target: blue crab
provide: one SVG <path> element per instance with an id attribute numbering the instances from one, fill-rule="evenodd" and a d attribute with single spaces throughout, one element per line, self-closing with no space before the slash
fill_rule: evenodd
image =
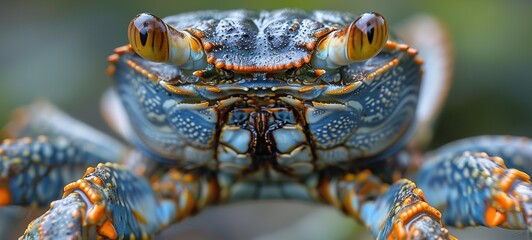
<path id="1" fill-rule="evenodd" d="M 532 224 L 532 187 L 527 172 L 532 172 L 531 165 L 524 160 L 532 156 L 532 146 L 526 138 L 486 136 L 457 141 L 428 154 L 419 151 L 430 134 L 430 126 L 443 93 L 420 95 L 423 61 L 416 51 L 389 33 L 386 20 L 379 13 L 368 13 L 357 16 L 347 13 L 320 11 L 281 10 L 260 12 L 236 10 L 186 13 L 162 19 L 150 14 L 140 14 L 131 21 L 128 31 L 130 44 L 116 49 L 110 57 L 109 74 L 114 78 L 114 87 L 104 95 L 104 113 L 109 123 L 129 144 L 124 144 L 73 119 L 46 103 L 37 103 L 17 112 L 4 131 L 6 138 L 0 146 L 0 205 L 50 206 L 49 210 L 30 224 L 21 239 L 101 238 L 114 239 L 145 239 L 154 237 L 168 226 L 194 214 L 208 206 L 253 199 L 295 199 L 332 205 L 364 224 L 377 239 L 454 239 L 444 225 L 463 227 L 478 225 L 528 230 Z M 435 65 L 428 65 L 423 84 L 444 93 L 445 77 L 437 77 L 438 60 Z M 86 174 L 79 180 L 75 180 L 84 169 Z"/>

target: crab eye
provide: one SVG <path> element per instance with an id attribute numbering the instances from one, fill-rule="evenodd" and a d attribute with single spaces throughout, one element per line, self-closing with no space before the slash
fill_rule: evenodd
<path id="1" fill-rule="evenodd" d="M 128 28 L 128 37 L 131 45 L 135 51 L 141 56 L 149 60 L 157 62 L 167 62 L 169 59 L 169 52 L 168 33 L 166 25 L 161 19 L 149 14 L 140 14 L 131 21 Z"/>
<path id="2" fill-rule="evenodd" d="M 350 25 L 342 29 L 331 33 L 320 42 L 317 49 L 314 54 L 312 60 L 313 67 L 318 68 L 332 69 L 347 65 L 354 62 L 366 60 L 378 54 L 384 47 L 388 38 L 388 30 L 387 23 L 383 16 L 377 13 L 365 13 L 352 22 Z"/>
<path id="3" fill-rule="evenodd" d="M 133 50 L 139 55 L 148 60 L 156 62 L 164 62 L 176 65 L 185 70 L 199 70 L 205 68 L 207 63 L 205 57 L 202 46 L 198 40 L 187 32 L 177 30 L 168 25 L 161 19 L 153 15 L 147 13 L 143 13 L 136 16 L 130 23 L 128 29 L 128 37 Z"/>
<path id="4" fill-rule="evenodd" d="M 380 15 L 376 13 L 367 13 L 362 15 L 357 19 L 348 27 L 347 54 L 349 60 L 354 61 L 359 61 L 368 59 L 378 54 L 382 50 L 386 43 L 388 36 L 387 24 L 384 18 Z"/>

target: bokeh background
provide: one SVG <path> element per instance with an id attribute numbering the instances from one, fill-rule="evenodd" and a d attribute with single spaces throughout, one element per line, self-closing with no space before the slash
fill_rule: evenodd
<path id="1" fill-rule="evenodd" d="M 377 11 L 385 15 L 393 27 L 410 16 L 420 13 L 428 13 L 440 19 L 448 28 L 454 46 L 455 64 L 454 82 L 439 122 L 432 147 L 460 138 L 483 134 L 506 134 L 532 136 L 532 13 L 532 0 L 454 0 L 442 1 L 402 0 L 388 1 L 322 0 L 288 1 L 284 0 L 252 1 L 247 0 L 229 1 L 212 0 L 208 1 L 79 1 L 54 0 L 50 1 L 13 1 L 0 3 L 0 126 L 5 124 L 12 109 L 39 99 L 48 99 L 72 115 L 104 131 L 109 131 L 99 114 L 99 99 L 103 91 L 111 84 L 105 70 L 107 63 L 106 58 L 114 48 L 127 42 L 126 28 L 131 18 L 141 12 L 151 12 L 161 16 L 202 9 L 231 9 L 236 8 L 259 9 L 291 8 L 340 10 L 358 13 Z M 345 218 L 335 210 L 308 204 L 279 202 L 275 203 L 248 203 L 209 209 L 203 214 L 165 232 L 161 238 L 169 238 L 174 234 L 184 239 L 371 239 L 363 230 L 357 229 L 355 222 Z M 13 232 L 19 235 L 22 231 L 16 226 L 25 226 L 39 211 L 10 207 L 0 209 L 0 239 L 14 239 Z M 456 235 L 465 239 L 527 239 L 526 231 L 503 231 L 478 228 L 473 230 L 453 230 Z"/>

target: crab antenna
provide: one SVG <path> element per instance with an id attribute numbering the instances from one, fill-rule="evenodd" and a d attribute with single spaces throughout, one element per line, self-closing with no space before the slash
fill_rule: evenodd
<path id="1" fill-rule="evenodd" d="M 311 63 L 314 68 L 325 69 L 335 69 L 349 64 L 354 62 L 366 60 L 378 54 L 384 47 L 388 38 L 388 28 L 387 23 L 383 16 L 377 13 L 365 13 L 360 16 L 348 26 L 340 30 L 333 31 L 320 41 L 317 48 L 312 57 Z"/>
<path id="2" fill-rule="evenodd" d="M 128 36 L 131 46 L 137 54 L 148 60 L 156 62 L 163 62 L 179 66 L 181 69 L 193 71 L 203 69 L 207 66 L 205 55 L 201 42 L 187 32 L 177 30 L 167 24 L 159 18 L 149 13 L 141 13 L 131 20 L 128 29 Z"/>

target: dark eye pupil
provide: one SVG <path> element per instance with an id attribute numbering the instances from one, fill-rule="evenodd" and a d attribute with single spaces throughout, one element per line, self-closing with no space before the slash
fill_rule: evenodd
<path id="1" fill-rule="evenodd" d="M 143 28 L 139 31 L 141 42 L 142 45 L 145 46 L 147 39 L 148 35 L 148 31 L 147 28 Z"/>
<path id="2" fill-rule="evenodd" d="M 374 29 L 373 27 L 369 27 L 367 30 L 367 35 L 369 43 L 371 44 L 373 40 L 374 34 Z"/>

